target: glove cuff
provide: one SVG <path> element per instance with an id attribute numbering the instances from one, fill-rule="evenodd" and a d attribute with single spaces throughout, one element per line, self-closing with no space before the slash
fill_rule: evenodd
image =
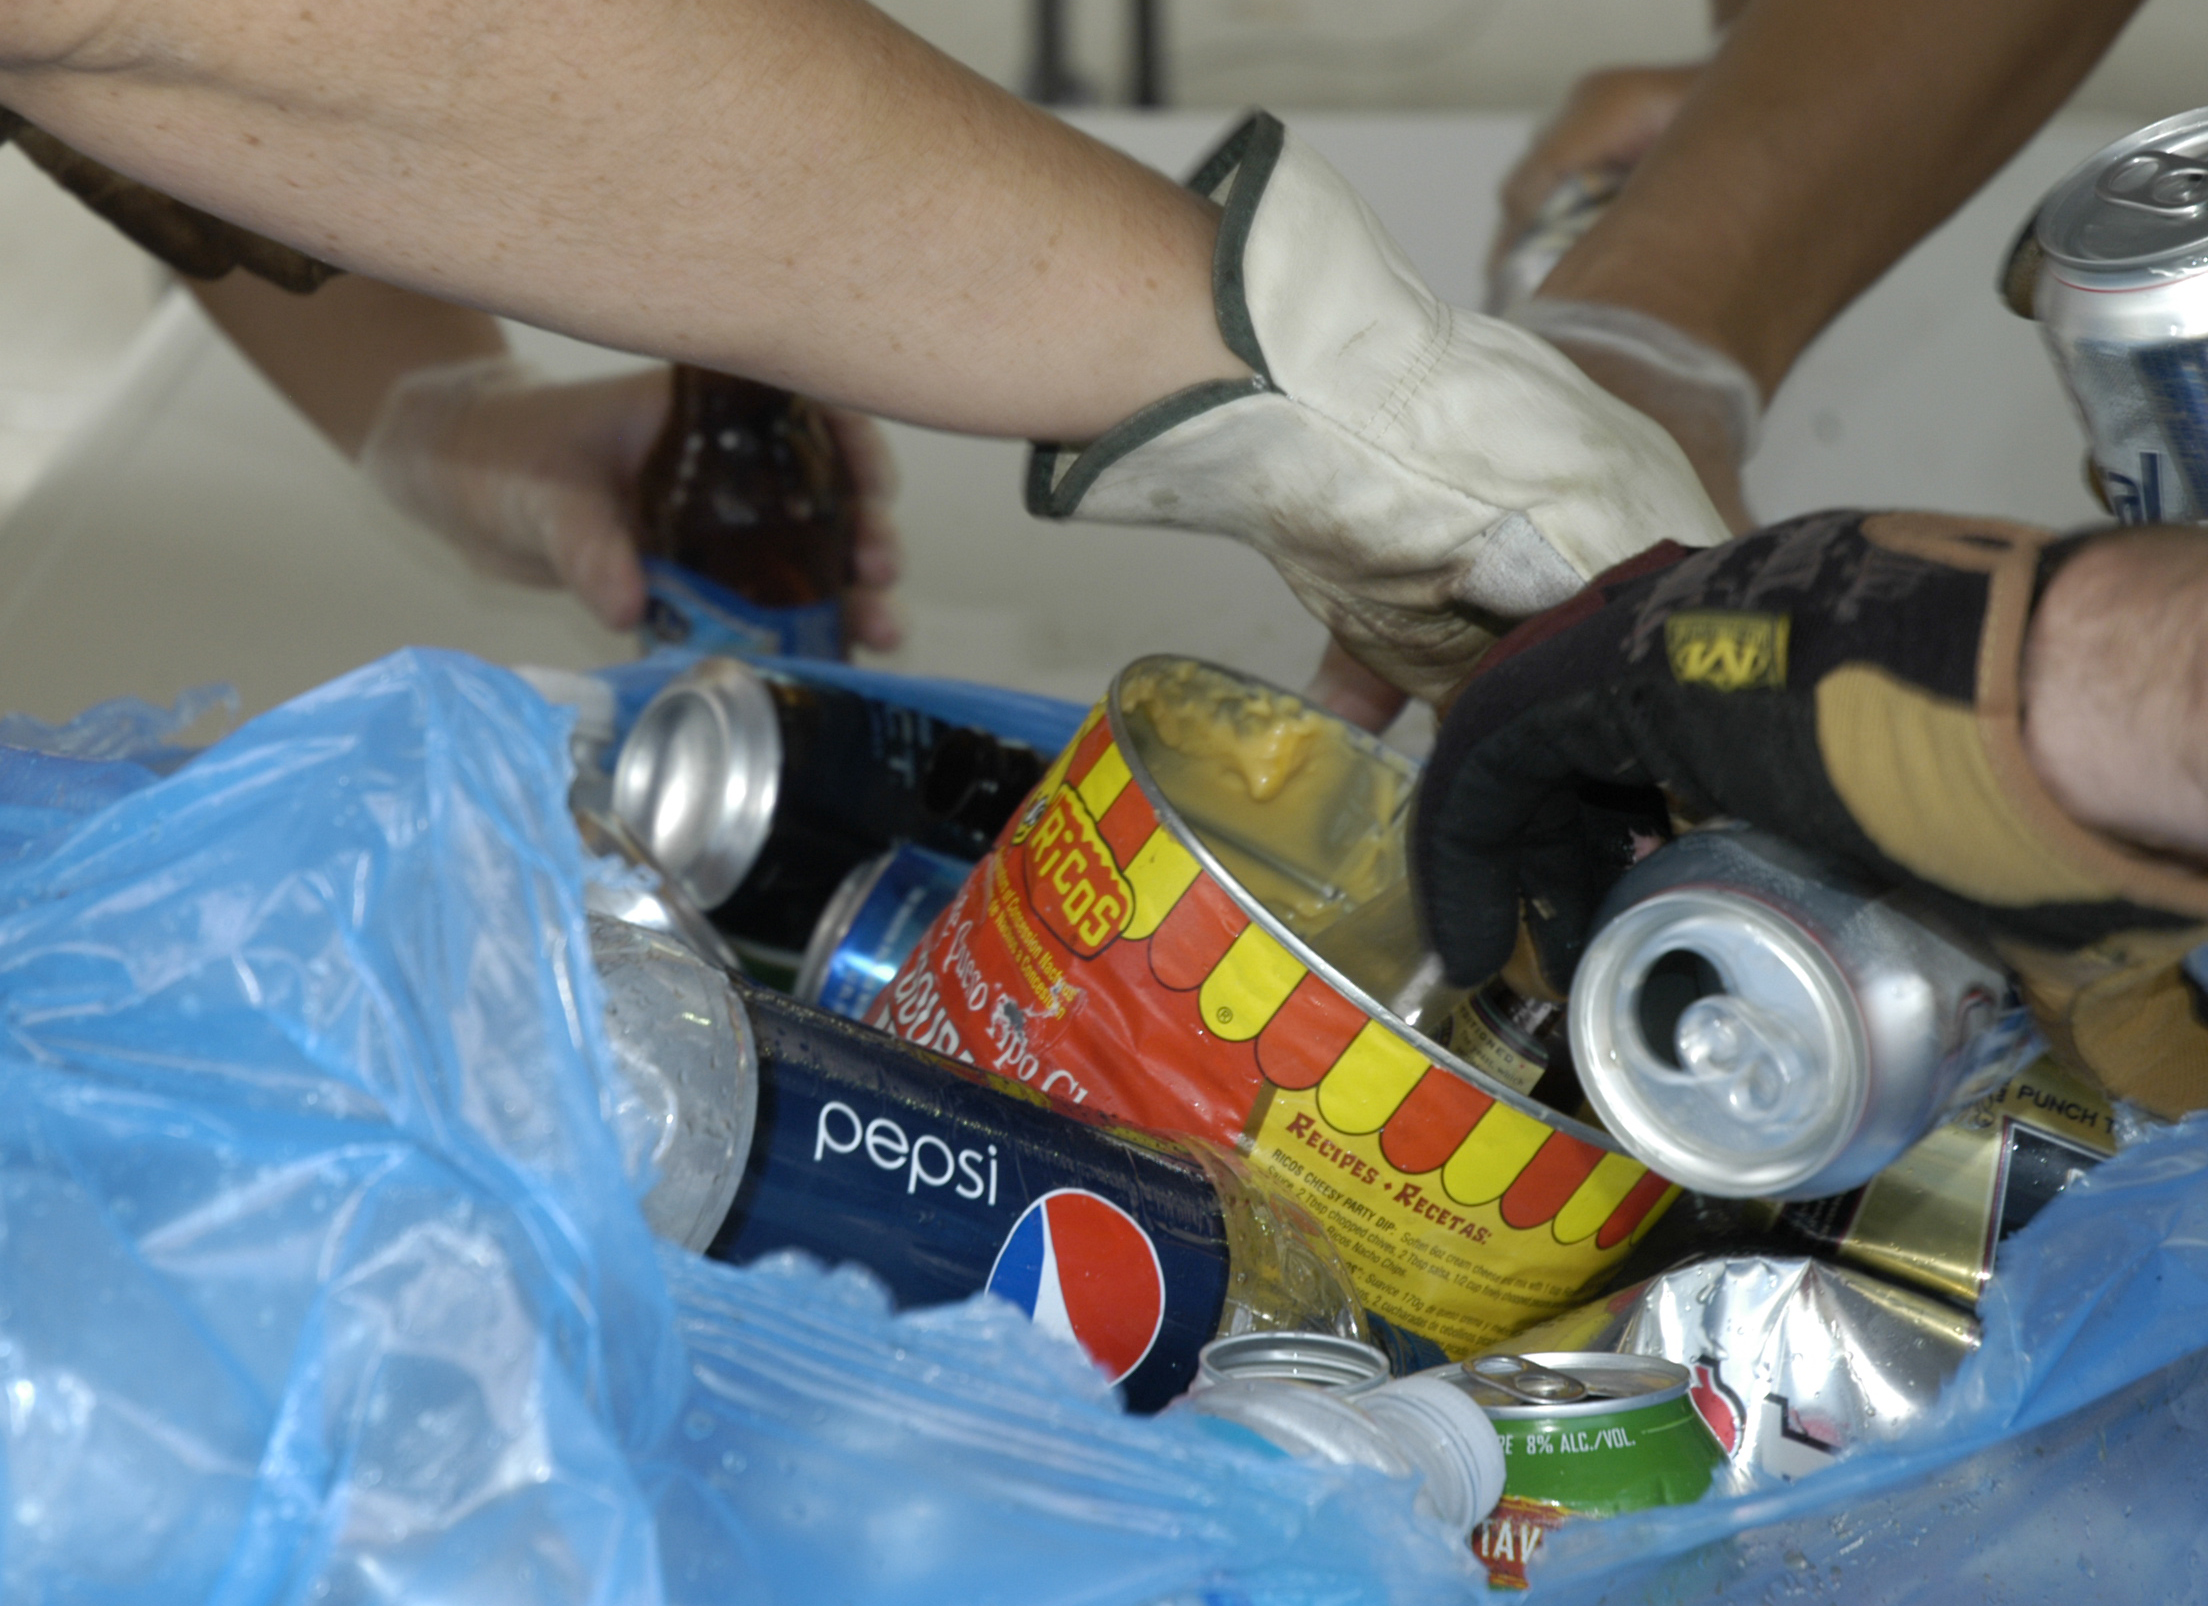
<path id="1" fill-rule="evenodd" d="M 1222 212 L 1212 268 L 1213 300 L 1220 335 L 1230 351 L 1253 370 L 1248 381 L 1220 381 L 1188 388 L 1137 411 L 1086 445 L 1038 442 L 1033 446 L 1025 489 L 1026 508 L 1037 517 L 1060 519 L 1085 516 L 1130 523 L 1145 516 L 1112 507 L 1082 507 L 1100 477 L 1132 453 L 1216 407 L 1275 389 L 1249 305 L 1244 265 L 1260 202 L 1286 148 L 1286 128 L 1275 116 L 1257 111 L 1225 138 L 1197 167 L 1186 187 L 1220 204 Z M 1154 509 L 1148 516 L 1170 523 L 1170 509 Z"/>

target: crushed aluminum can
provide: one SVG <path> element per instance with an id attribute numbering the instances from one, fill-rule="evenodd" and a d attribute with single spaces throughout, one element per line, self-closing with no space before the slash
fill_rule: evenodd
<path id="1" fill-rule="evenodd" d="M 1689 1263 L 1513 1338 L 1510 1352 L 1573 1349 L 1661 1357 L 1689 1369 L 1689 1398 L 1730 1458 L 1739 1484 L 1747 1489 L 1811 1475 L 1859 1446 L 1889 1442 L 1911 1429 L 1929 1410 L 1981 1338 L 1978 1320 L 1942 1302 L 1853 1269 L 1806 1257 L 1741 1256 Z"/>

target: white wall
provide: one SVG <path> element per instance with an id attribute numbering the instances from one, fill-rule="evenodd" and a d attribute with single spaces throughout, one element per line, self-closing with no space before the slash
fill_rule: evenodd
<path id="1" fill-rule="evenodd" d="M 1708 39 L 1706 0 L 1160 0 L 1167 22 L 1171 100 L 1185 106 L 1550 108 L 1587 68 L 1616 62 L 1681 60 L 1702 53 Z M 2072 109 L 2141 122 L 2208 102 L 2208 7 L 2197 0 L 2149 0 L 2104 64 L 2082 89 Z M 1027 70 L 1030 0 L 878 0 L 891 15 L 993 79 L 1017 87 Z M 1075 33 L 1075 65 L 1109 103 L 1126 97 L 1124 0 L 1066 0 Z"/>
<path id="2" fill-rule="evenodd" d="M 152 263 L 38 171 L 12 147 L 0 149 L 0 514 L 19 499 L 93 399 L 102 377 L 126 347 L 152 305 L 161 277 Z"/>

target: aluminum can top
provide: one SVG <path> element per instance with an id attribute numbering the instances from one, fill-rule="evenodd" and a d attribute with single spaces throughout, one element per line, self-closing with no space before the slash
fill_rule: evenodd
<path id="1" fill-rule="evenodd" d="M 2097 153 L 2050 192 L 2040 209 L 2035 233 L 2042 251 L 2065 275 L 2084 276 L 2099 288 L 2127 288 L 2180 277 L 2208 268 L 2208 108 L 2175 115 L 2130 134 Z"/>
<path id="2" fill-rule="evenodd" d="M 1492 1418 L 1500 1421 L 1603 1415 L 1667 1402 L 1685 1396 L 1691 1379 L 1685 1367 L 1658 1357 L 1591 1351 L 1490 1354 L 1462 1363 L 1460 1385 Z"/>
<path id="3" fill-rule="evenodd" d="M 761 675 L 731 658 L 707 658 L 667 683 L 643 710 L 622 747 L 614 768 L 613 810 L 699 907 L 710 910 L 727 899 L 756 863 L 772 829 L 784 756 L 774 695 Z"/>

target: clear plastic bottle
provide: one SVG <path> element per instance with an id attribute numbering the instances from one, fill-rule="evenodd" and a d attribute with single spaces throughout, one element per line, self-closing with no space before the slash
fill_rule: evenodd
<path id="1" fill-rule="evenodd" d="M 591 930 L 621 1082 L 604 1099 L 653 1228 L 668 1239 L 736 1263 L 789 1248 L 869 1267 L 903 1306 L 943 1303 L 990 1290 L 1088 1351 L 1140 1411 L 1161 1408 L 1195 1380 L 1203 1345 L 1222 1335 L 1270 1329 L 1313 1330 L 1361 1340 L 1370 1334 L 1336 1247 L 1303 1209 L 1252 1179 L 1235 1158 L 1200 1140 L 1158 1136 L 1108 1124 L 919 1046 L 730 979 L 671 940 L 594 916 Z"/>
<path id="2" fill-rule="evenodd" d="M 1352 1394 L 1292 1381 L 1233 1380 L 1186 1395 L 1173 1409 L 1238 1427 L 1291 1456 L 1340 1464 L 1368 1466 L 1394 1478 L 1421 1478 L 1417 1507 L 1465 1541 L 1502 1496 L 1506 1463 L 1498 1434 L 1483 1411 L 1464 1392 L 1433 1376 L 1412 1376 Z"/>

